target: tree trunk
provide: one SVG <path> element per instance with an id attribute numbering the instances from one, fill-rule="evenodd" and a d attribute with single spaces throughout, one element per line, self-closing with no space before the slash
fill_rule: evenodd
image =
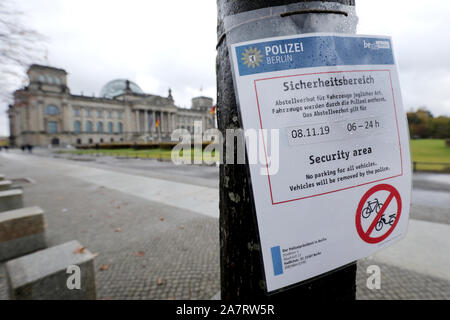
<path id="1" fill-rule="evenodd" d="M 348 300 L 355 299 L 356 286 L 355 282 L 356 274 L 356 263 L 333 273 L 302 285 L 270 295 L 266 294 L 256 218 L 251 186 L 248 164 L 225 164 L 220 164 L 220 233 L 221 299 L 228 301 L 256 299 L 260 301 L 283 301 L 295 299 L 301 300 L 309 299 Z M 237 108 L 226 37 L 221 37 L 218 47 L 218 54 L 216 63 L 217 71 L 217 108 L 218 126 L 225 139 L 225 130 L 242 128 L 241 120 Z M 253 1 L 243 0 L 218 0 L 218 39 L 223 33 L 223 19 L 227 16 L 262 8 L 300 2 L 311 2 L 286 0 L 282 1 L 258 0 Z M 354 0 L 331 1 L 354 6 Z M 225 153 L 222 159 L 226 159 Z"/>

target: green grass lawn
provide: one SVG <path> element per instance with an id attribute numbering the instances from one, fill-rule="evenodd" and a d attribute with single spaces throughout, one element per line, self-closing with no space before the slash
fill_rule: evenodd
<path id="1" fill-rule="evenodd" d="M 418 140 L 411 140 L 410 144 L 411 148 L 412 161 L 417 162 L 417 171 L 439 171 L 450 172 L 450 147 L 446 147 L 444 139 L 420 139 Z M 430 164 L 420 164 L 420 162 L 437 163 L 448 163 L 448 165 Z"/>
<path id="2" fill-rule="evenodd" d="M 168 160 L 171 159 L 172 154 L 172 150 L 158 148 L 156 149 L 137 150 L 131 149 L 103 149 L 95 150 L 97 149 L 80 150 L 60 151 L 60 153 L 68 153 L 76 155 L 101 155 L 117 157 L 138 158 L 146 159 L 144 158 Z M 206 153 L 203 156 L 201 151 L 191 149 L 190 154 L 192 160 L 215 161 L 219 160 Z M 180 152 L 180 157 L 183 156 L 183 152 Z"/>
<path id="3" fill-rule="evenodd" d="M 418 162 L 416 167 L 418 171 L 435 171 L 450 172 L 450 148 L 445 146 L 445 140 L 441 139 L 421 139 L 419 140 L 411 140 L 411 145 L 412 162 Z M 159 149 L 138 150 L 130 149 L 102 149 L 60 151 L 64 153 L 69 153 L 77 155 L 91 154 L 94 155 L 103 155 L 119 157 L 140 158 L 165 159 L 167 160 L 171 159 L 171 150 L 157 148 Z M 191 157 L 193 156 L 195 160 L 202 160 L 202 152 L 191 150 Z M 203 160 L 208 161 L 214 160 L 218 162 L 218 159 L 214 159 L 210 154 L 203 155 Z M 422 164 L 419 162 L 436 163 L 448 163 L 448 165 L 436 164 Z"/>

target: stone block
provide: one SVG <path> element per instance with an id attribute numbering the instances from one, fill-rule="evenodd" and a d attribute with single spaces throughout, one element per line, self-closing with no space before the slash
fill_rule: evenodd
<path id="1" fill-rule="evenodd" d="M 67 243 L 36 252 L 10 261 L 6 263 L 6 273 L 9 287 L 10 299 L 15 300 L 87 300 L 96 299 L 95 269 L 94 266 L 94 255 L 86 249 L 77 241 L 72 241 Z M 74 280 L 79 274 L 79 289 L 73 287 Z M 79 268 L 79 273 L 73 270 Z"/>
<path id="2" fill-rule="evenodd" d="M 46 248 L 44 213 L 42 209 L 38 207 L 28 207 L 30 208 L 25 208 L 2 212 L 0 212 L 0 261 L 4 261 L 37 251 Z"/>
<path id="3" fill-rule="evenodd" d="M 16 189 L 12 189 L 14 190 L 0 191 L 0 212 L 18 209 L 23 208 L 23 194 L 22 190 Z"/>
<path id="4" fill-rule="evenodd" d="M 11 188 L 12 182 L 8 180 L 1 180 L 0 183 L 0 191 L 10 190 L 9 189 Z"/>

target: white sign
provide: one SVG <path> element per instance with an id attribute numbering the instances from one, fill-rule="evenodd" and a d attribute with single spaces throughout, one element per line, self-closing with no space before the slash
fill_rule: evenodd
<path id="1" fill-rule="evenodd" d="M 407 123 L 400 93 L 399 81 L 390 38 L 382 37 L 330 34 L 308 34 L 265 39 L 231 45 L 234 78 L 244 129 L 279 130 L 279 170 L 271 173 L 266 162 L 267 174 L 261 174 L 261 166 L 250 165 L 252 185 L 262 249 L 267 288 L 270 292 L 328 272 L 367 256 L 398 241 L 405 235 L 408 221 L 411 190 L 411 169 Z M 264 141 L 263 148 L 268 160 L 270 146 Z"/>

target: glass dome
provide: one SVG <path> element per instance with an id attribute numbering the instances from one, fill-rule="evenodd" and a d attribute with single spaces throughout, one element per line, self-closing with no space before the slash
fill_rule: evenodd
<path id="1" fill-rule="evenodd" d="M 127 88 L 127 83 L 128 83 L 130 91 L 133 93 L 140 94 L 145 94 L 142 90 L 138 85 L 133 82 L 129 81 L 125 79 L 119 79 L 108 82 L 101 90 L 100 95 L 102 97 L 111 99 L 125 93 Z"/>

